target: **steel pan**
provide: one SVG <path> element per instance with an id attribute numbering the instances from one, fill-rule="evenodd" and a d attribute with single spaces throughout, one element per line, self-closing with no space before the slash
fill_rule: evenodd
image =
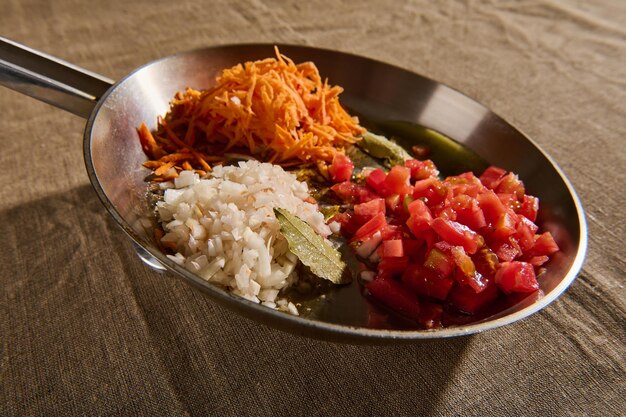
<path id="1" fill-rule="evenodd" d="M 87 119 L 84 135 L 84 158 L 88 175 L 95 191 L 109 213 L 143 253 L 145 259 L 197 288 L 217 303 L 239 314 L 265 324 L 301 335 L 329 340 L 367 343 L 408 341 L 468 335 L 516 322 L 542 309 L 556 299 L 574 280 L 582 265 L 587 245 L 587 229 L 582 206 L 572 186 L 552 159 L 524 134 L 478 102 L 447 86 L 409 71 L 378 61 L 345 53 L 303 46 L 279 45 L 281 52 L 298 62 L 314 61 L 323 77 L 343 87 L 342 101 L 347 107 L 372 120 L 393 120 L 413 123 L 436 131 L 466 146 L 490 163 L 519 174 L 530 194 L 540 197 L 541 205 L 538 222 L 542 230 L 551 231 L 561 249 L 548 264 L 547 272 L 540 281 L 542 296 L 530 296 L 513 306 L 472 324 L 433 330 L 376 329 L 367 327 L 367 302 L 358 292 L 358 285 L 331 294 L 306 316 L 299 317 L 272 310 L 239 297 L 207 282 L 169 260 L 154 243 L 152 213 L 147 203 L 145 178 L 149 172 L 141 165 L 146 159 L 136 135 L 136 127 L 145 121 L 150 129 L 156 128 L 156 116 L 165 114 L 169 102 L 176 92 L 189 87 L 200 89 L 211 86 L 218 72 L 237 63 L 273 56 L 273 45 L 254 44 L 211 47 L 177 54 L 146 64 L 116 83 L 110 80 L 6 39 L 0 39 L 0 83 Z"/>

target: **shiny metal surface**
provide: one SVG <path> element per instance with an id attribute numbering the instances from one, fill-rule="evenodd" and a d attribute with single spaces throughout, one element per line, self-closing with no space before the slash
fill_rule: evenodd
<path id="1" fill-rule="evenodd" d="M 144 120 L 150 129 L 156 127 L 156 116 L 167 112 L 169 101 L 177 91 L 190 87 L 198 89 L 209 87 L 219 70 L 241 62 L 273 56 L 273 45 L 232 45 L 186 52 L 150 63 L 127 76 L 104 94 L 89 117 L 84 136 L 84 154 L 88 175 L 99 197 L 109 212 L 130 237 L 176 275 L 197 288 L 222 305 L 259 322 L 302 335 L 332 340 L 368 343 L 403 341 L 450 337 L 475 333 L 512 323 L 539 311 L 559 296 L 571 283 L 582 266 L 587 244 L 587 231 L 583 209 L 572 187 L 553 161 L 522 133 L 479 103 L 446 86 L 400 68 L 365 58 L 333 51 L 299 46 L 280 46 L 281 52 L 298 62 L 310 60 L 315 62 L 323 76 L 344 87 L 343 101 L 347 106 L 370 119 L 384 121 L 397 120 L 415 123 L 439 132 L 467 146 L 489 162 L 519 174 L 530 193 L 539 197 L 542 205 L 538 222 L 543 229 L 551 231 L 562 250 L 550 261 L 547 272 L 540 283 L 544 296 L 527 298 L 511 308 L 474 324 L 429 331 L 382 330 L 366 328 L 367 312 L 365 299 L 359 295 L 356 286 L 320 301 L 308 317 L 297 317 L 275 311 L 250 302 L 212 285 L 175 264 L 159 251 L 152 240 L 151 212 L 147 204 L 145 177 L 149 172 L 140 165 L 146 159 L 136 137 L 136 127 Z"/>
<path id="2" fill-rule="evenodd" d="M 5 38 L 0 37 L 0 84 L 12 89 L 73 113 L 86 119 L 101 96 L 113 85 L 114 81 L 64 61 Z"/>

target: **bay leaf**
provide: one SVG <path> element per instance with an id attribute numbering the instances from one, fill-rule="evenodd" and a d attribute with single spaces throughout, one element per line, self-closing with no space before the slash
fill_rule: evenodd
<path id="1" fill-rule="evenodd" d="M 405 161 L 413 158 L 403 147 L 383 136 L 367 131 L 362 135 L 362 139 L 356 145 L 371 156 L 377 158 L 387 160 L 391 166 L 396 165 L 403 165 Z"/>
<path id="2" fill-rule="evenodd" d="M 330 281 L 335 284 L 347 284 L 352 281 L 352 277 L 347 265 L 342 259 L 339 251 L 330 246 L 326 240 L 315 232 L 311 226 L 286 210 L 281 208 L 274 208 L 274 212 L 281 227 L 281 231 L 287 240 L 289 245 L 290 250 L 294 253 L 305 266 L 309 267 L 312 273 L 319 277 Z"/>
<path id="3" fill-rule="evenodd" d="M 381 163 L 381 159 L 375 158 L 366 152 L 357 145 L 354 145 L 347 150 L 346 154 L 353 162 L 355 167 L 353 172 L 356 174 L 360 173 L 364 169 L 370 169 L 379 168 L 384 170 L 385 168 Z"/>

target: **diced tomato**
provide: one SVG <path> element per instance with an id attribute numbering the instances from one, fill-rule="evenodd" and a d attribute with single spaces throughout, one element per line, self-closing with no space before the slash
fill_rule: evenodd
<path id="1" fill-rule="evenodd" d="M 487 191 L 478 195 L 477 199 L 482 210 L 484 214 L 486 220 L 488 224 L 492 224 L 496 222 L 500 217 L 500 216 L 506 212 L 506 207 L 500 200 L 496 194 L 492 191 Z"/>
<path id="2" fill-rule="evenodd" d="M 414 145 L 411 147 L 411 151 L 414 156 L 419 159 L 422 159 L 426 157 L 430 154 L 430 149 L 428 146 L 418 145 Z"/>
<path id="3" fill-rule="evenodd" d="M 472 201 L 476 201 L 471 196 L 464 194 L 456 194 L 456 188 L 453 188 L 453 193 L 454 197 L 448 202 L 449 207 L 456 211 L 469 208 L 472 206 Z"/>
<path id="4" fill-rule="evenodd" d="M 469 285 L 476 292 L 481 292 L 487 287 L 487 280 L 481 273 L 477 271 L 473 261 L 465 252 L 461 246 L 453 246 L 451 249 L 451 254 L 453 259 L 457 266 L 455 277 L 459 283 Z"/>
<path id="5" fill-rule="evenodd" d="M 479 179 L 470 172 L 467 172 L 456 176 L 449 177 L 444 180 L 445 185 L 452 189 L 453 196 L 464 196 L 472 198 L 476 198 L 478 194 L 485 189 Z"/>
<path id="6" fill-rule="evenodd" d="M 532 221 L 523 216 L 518 216 L 518 222 L 516 226 L 516 236 L 518 240 L 520 247 L 522 251 L 526 251 L 530 249 L 535 244 L 534 235 L 538 228 Z"/>
<path id="7" fill-rule="evenodd" d="M 439 180 L 434 177 L 430 177 L 426 179 L 417 181 L 414 185 L 412 196 L 416 200 L 421 198 L 426 199 L 429 206 L 438 204 L 445 200 L 448 192 L 447 188 Z"/>
<path id="8" fill-rule="evenodd" d="M 474 264 L 470 257 L 466 254 L 462 246 L 452 246 L 450 251 L 454 262 L 464 275 L 470 277 L 476 275 L 476 269 Z"/>
<path id="9" fill-rule="evenodd" d="M 403 238 L 403 231 L 401 227 L 397 225 L 387 224 L 381 231 L 382 240 L 384 241 L 388 240 L 401 239 Z"/>
<path id="10" fill-rule="evenodd" d="M 514 261 L 512 262 L 504 262 L 500 264 L 495 276 L 495 282 L 505 294 L 510 294 L 516 292 L 533 292 L 539 288 L 536 278 L 533 266 L 530 263 Z"/>
<path id="11" fill-rule="evenodd" d="M 355 203 L 359 202 L 358 194 L 356 190 L 357 185 L 349 181 L 346 181 L 339 183 L 332 186 L 331 189 L 342 201 L 349 203 Z"/>
<path id="12" fill-rule="evenodd" d="M 411 187 L 409 182 L 410 176 L 410 169 L 408 168 L 396 165 L 391 168 L 385 179 L 384 185 L 386 190 L 393 194 L 403 195 L 407 194 L 411 192 Z"/>
<path id="13" fill-rule="evenodd" d="M 369 173 L 366 179 L 366 184 L 374 191 L 378 193 L 383 196 L 387 193 L 383 191 L 385 179 L 387 175 L 382 169 L 378 168 Z"/>
<path id="14" fill-rule="evenodd" d="M 415 237 L 420 237 L 422 233 L 430 229 L 429 221 L 417 218 L 414 216 L 410 216 L 406 223 L 408 228 Z"/>
<path id="15" fill-rule="evenodd" d="M 525 191 L 523 183 L 519 179 L 517 175 L 512 173 L 507 173 L 499 182 L 496 188 L 495 187 L 495 192 L 499 194 L 513 194 L 519 199 L 523 198 Z"/>
<path id="16" fill-rule="evenodd" d="M 495 242 L 490 245 L 492 250 L 496 253 L 497 256 L 500 261 L 511 261 L 520 256 L 522 252 L 516 239 L 510 236 L 507 240 L 499 241 Z"/>
<path id="17" fill-rule="evenodd" d="M 468 276 L 463 273 L 460 269 L 456 269 L 454 273 L 454 277 L 457 282 L 461 284 L 466 285 L 470 287 L 477 293 L 479 293 L 486 289 L 491 282 L 489 277 L 483 275 L 476 271 L 472 276 Z"/>
<path id="18" fill-rule="evenodd" d="M 504 212 L 498 219 L 494 225 L 494 230 L 492 236 L 496 239 L 503 240 L 507 238 L 516 232 L 516 223 L 517 217 L 514 213 L 510 212 Z"/>
<path id="19" fill-rule="evenodd" d="M 550 255 L 558 251 L 559 247 L 552 236 L 550 232 L 546 232 L 542 234 L 535 236 L 535 241 L 533 247 L 528 251 L 527 256 L 535 256 Z"/>
<path id="20" fill-rule="evenodd" d="M 416 180 L 420 180 L 425 179 L 431 177 L 437 177 L 439 174 L 439 172 L 432 161 L 428 160 L 421 161 L 412 159 L 414 160 L 406 160 L 404 166 L 410 169 L 410 175 L 411 179 Z"/>
<path id="21" fill-rule="evenodd" d="M 385 257 L 379 262 L 378 266 L 378 270 L 380 274 L 387 275 L 392 275 L 401 274 L 407 267 L 409 263 L 409 260 L 407 256 L 403 256 L 401 257 Z"/>
<path id="22" fill-rule="evenodd" d="M 495 284 L 491 283 L 486 286 L 484 290 L 478 293 L 475 292 L 474 289 L 467 285 L 456 284 L 449 294 L 449 300 L 454 307 L 459 310 L 471 314 L 475 314 L 492 302 L 498 297 L 498 288 Z"/>
<path id="23" fill-rule="evenodd" d="M 385 203 L 390 212 L 395 212 L 398 208 L 400 205 L 400 197 L 398 194 L 394 194 L 385 198 Z"/>
<path id="24" fill-rule="evenodd" d="M 485 217 L 483 212 L 478 205 L 476 200 L 473 201 L 470 207 L 457 210 L 456 213 L 456 221 L 467 226 L 474 231 L 478 231 L 487 225 Z"/>
<path id="25" fill-rule="evenodd" d="M 424 264 L 424 266 L 428 268 L 442 277 L 445 277 L 451 274 L 454 269 L 455 265 L 454 261 L 450 255 L 439 249 L 435 247 L 431 248 L 426 257 Z"/>
<path id="26" fill-rule="evenodd" d="M 430 223 L 432 220 L 432 216 L 429 209 L 423 201 L 418 199 L 413 201 L 408 205 L 407 209 L 410 215 L 406 223 L 409 229 L 416 237 L 420 237 L 423 232 L 430 229 Z"/>
<path id="27" fill-rule="evenodd" d="M 501 179 L 506 175 L 506 171 L 498 167 L 490 166 L 483 173 L 480 177 L 481 183 L 486 187 L 490 189 L 495 189 L 500 182 Z"/>
<path id="28" fill-rule="evenodd" d="M 482 247 L 472 258 L 477 272 L 486 277 L 492 277 L 495 273 L 499 264 L 499 261 L 497 256 L 492 250 L 487 247 Z"/>
<path id="29" fill-rule="evenodd" d="M 363 240 L 368 237 L 381 230 L 387 225 L 386 219 L 384 213 L 379 213 L 371 219 L 360 227 L 357 230 L 354 235 L 354 240 Z"/>
<path id="30" fill-rule="evenodd" d="M 402 281 L 407 288 L 419 295 L 434 298 L 440 300 L 445 300 L 454 283 L 453 278 L 442 277 L 433 271 L 421 265 L 415 264 L 410 264 L 406 269 L 402 275 Z"/>
<path id="31" fill-rule="evenodd" d="M 381 198 L 377 198 L 366 202 L 354 205 L 354 213 L 356 222 L 361 225 L 365 223 L 371 219 L 378 214 L 381 213 L 385 214 L 385 201 Z"/>
<path id="32" fill-rule="evenodd" d="M 545 263 L 549 260 L 549 257 L 544 255 L 545 256 L 538 256 L 530 257 L 527 261 L 527 262 L 536 267 L 542 266 Z"/>
<path id="33" fill-rule="evenodd" d="M 404 255 L 403 243 L 401 239 L 395 239 L 391 240 L 383 240 L 383 258 L 396 257 L 403 257 Z"/>
<path id="34" fill-rule="evenodd" d="M 524 195 L 520 206 L 517 212 L 531 221 L 534 222 L 536 221 L 539 205 L 539 199 L 535 197 L 527 195 Z"/>
<path id="35" fill-rule="evenodd" d="M 436 217 L 439 217 L 443 219 L 452 221 L 456 221 L 457 215 L 456 211 L 451 207 L 447 206 L 449 207 L 436 208 L 435 210 L 436 214 Z"/>
<path id="36" fill-rule="evenodd" d="M 432 215 L 429 209 L 424 201 L 420 199 L 416 199 L 412 201 L 407 205 L 407 210 L 410 215 L 418 217 L 423 218 L 429 221 L 432 220 Z"/>
<path id="37" fill-rule="evenodd" d="M 379 198 L 379 196 L 364 186 L 353 183 L 349 181 L 345 181 L 334 185 L 330 188 L 341 200 L 347 203 L 361 203 L 369 201 L 373 199 Z"/>
<path id="38" fill-rule="evenodd" d="M 524 185 L 516 175 L 491 166 L 479 178 L 469 172 L 439 180 L 436 168 L 431 161 L 408 160 L 403 166 L 394 166 L 388 174 L 380 169 L 372 170 L 362 185 L 344 181 L 331 187 L 343 203 L 354 204 L 354 212 L 339 213 L 332 219 L 341 223 L 344 235 L 351 237 L 358 255 L 370 263 L 378 263 L 376 279 L 366 284 L 372 296 L 400 314 L 427 328 L 453 323 L 467 323 L 473 319 L 466 314 L 474 314 L 489 307 L 502 293 L 515 294 L 501 301 L 506 302 L 516 295 L 525 296 L 538 288 L 534 269 L 549 261 L 549 256 L 559 249 L 550 232 L 537 235 L 538 199 L 525 194 Z M 466 317 L 466 320 L 449 319 L 448 315 Z M 440 303 L 420 301 L 420 296 Z M 442 302 L 448 303 L 453 309 L 444 309 Z"/>
<path id="39" fill-rule="evenodd" d="M 407 255 L 412 262 L 423 262 L 425 254 L 426 247 L 423 240 L 419 239 L 403 239 L 403 246 L 405 255 Z"/>
<path id="40" fill-rule="evenodd" d="M 379 277 L 365 285 L 366 288 L 374 298 L 378 300 L 393 310 L 408 318 L 418 321 L 420 317 L 420 304 L 418 298 L 413 294 L 402 286 L 399 282 L 392 278 L 385 278 Z"/>
<path id="41" fill-rule="evenodd" d="M 332 181 L 336 183 L 347 181 L 351 178 L 354 169 L 354 165 L 350 158 L 345 155 L 341 154 L 336 154 L 333 159 L 331 164 L 328 169 Z"/>
<path id="42" fill-rule="evenodd" d="M 359 227 L 353 219 L 353 213 L 350 211 L 343 212 L 337 213 L 329 220 L 331 221 L 335 221 L 341 224 L 341 232 L 344 237 L 351 237 L 358 228 Z"/>
<path id="43" fill-rule="evenodd" d="M 500 200 L 502 204 L 506 207 L 514 209 L 518 209 L 519 207 L 519 203 L 515 194 L 505 193 L 496 193 L 497 196 Z"/>
<path id="44" fill-rule="evenodd" d="M 444 240 L 450 244 L 462 246 L 467 253 L 473 254 L 484 244 L 482 237 L 467 227 L 457 222 L 447 220 L 439 218 L 435 218 L 431 223 L 431 226 L 436 233 Z"/>
<path id="45" fill-rule="evenodd" d="M 356 190 L 358 197 L 358 201 L 361 203 L 376 199 L 380 197 L 378 194 L 372 191 L 367 187 L 362 185 L 358 185 L 360 186 L 357 186 Z"/>

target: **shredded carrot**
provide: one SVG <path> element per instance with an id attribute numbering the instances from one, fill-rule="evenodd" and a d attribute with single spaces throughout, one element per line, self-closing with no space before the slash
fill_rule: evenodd
<path id="1" fill-rule="evenodd" d="M 330 162 L 337 153 L 344 153 L 347 148 L 357 141 L 365 130 L 359 124 L 357 118 L 349 115 L 339 102 L 342 87 L 329 85 L 327 80 L 323 81 L 316 66 L 311 62 L 296 64 L 275 48 L 276 57 L 237 65 L 223 71 L 216 79 L 216 85 L 208 90 L 199 91 L 191 89 L 177 93 L 167 114 L 157 120 L 157 129 L 153 136 L 143 123 L 138 129 L 142 147 L 149 158 L 162 164 L 153 163 L 145 165 L 163 174 L 173 167 L 206 171 L 211 169 L 210 163 L 223 164 L 228 158 L 223 155 L 227 152 L 247 154 L 262 160 L 289 166 L 305 163 Z"/>
<path id="2" fill-rule="evenodd" d="M 156 169 L 154 173 L 158 176 L 162 176 L 166 175 L 169 170 L 174 167 L 174 162 L 169 162 L 165 164 Z"/>

